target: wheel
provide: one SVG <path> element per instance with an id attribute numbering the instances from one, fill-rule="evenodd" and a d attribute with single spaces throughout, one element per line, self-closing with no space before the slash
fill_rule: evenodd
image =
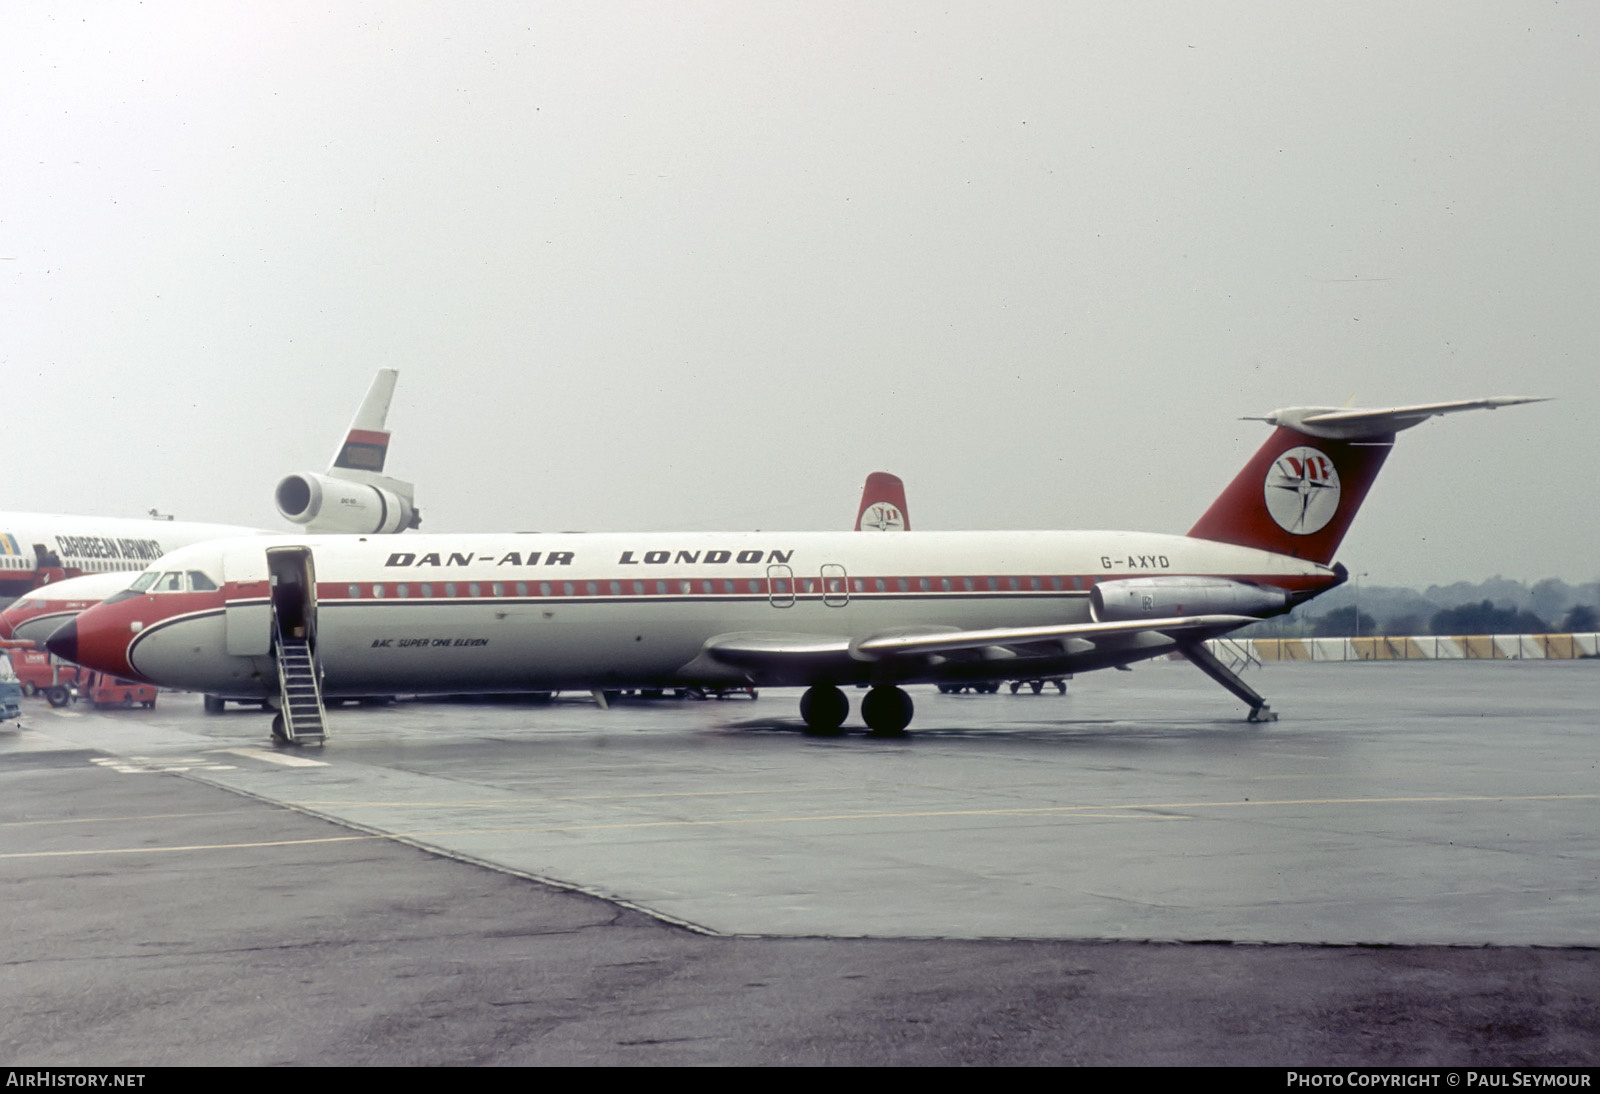
<path id="1" fill-rule="evenodd" d="M 1043 681 L 1035 681 L 1031 682 L 1031 689 L 1034 695 L 1038 695 L 1042 693 L 1043 687 Z"/>
<path id="2" fill-rule="evenodd" d="M 1011 694 L 1017 694 L 1022 685 L 1022 681 L 1013 681 L 1010 685 Z"/>
<path id="3" fill-rule="evenodd" d="M 841 690 L 831 685 L 818 685 L 807 689 L 800 700 L 800 713 L 806 724 L 806 734 L 814 736 L 833 736 L 838 734 L 849 710 L 849 701 Z"/>
<path id="4" fill-rule="evenodd" d="M 206 714 L 214 715 L 224 713 L 226 702 L 221 696 L 210 694 L 206 694 L 203 698 L 203 708 Z"/>
<path id="5" fill-rule="evenodd" d="M 25 682 L 21 685 L 22 694 L 27 697 L 32 697 L 37 693 L 38 689 L 31 681 Z"/>
<path id="6" fill-rule="evenodd" d="M 48 688 L 45 693 L 49 706 L 58 708 L 66 706 L 70 701 L 70 694 L 64 686 L 55 685 Z"/>
<path id="7" fill-rule="evenodd" d="M 283 747 L 291 744 L 286 735 L 284 718 L 283 713 L 279 712 L 274 714 L 271 726 L 272 743 L 276 746 Z"/>
<path id="8" fill-rule="evenodd" d="M 913 717 L 914 705 L 909 695 L 900 687 L 873 687 L 861 703 L 862 718 L 875 736 L 900 736 Z"/>

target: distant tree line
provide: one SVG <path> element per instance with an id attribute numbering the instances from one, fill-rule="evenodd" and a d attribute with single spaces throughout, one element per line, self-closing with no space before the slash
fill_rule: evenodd
<path id="1" fill-rule="evenodd" d="M 1281 617 L 1264 621 L 1238 632 L 1241 637 L 1328 637 L 1542 633 L 1600 633 L 1600 580 L 1574 584 L 1553 577 L 1529 583 L 1497 576 L 1478 583 L 1435 584 L 1423 589 L 1375 584 L 1365 573 Z"/>
<path id="2" fill-rule="evenodd" d="M 1319 637 L 1338 637 L 1392 635 L 1481 635 L 1504 634 L 1581 633 L 1600 632 L 1600 614 L 1590 605 L 1572 605 L 1555 625 L 1526 608 L 1498 607 L 1489 599 L 1480 602 L 1441 609 L 1426 618 L 1414 612 L 1403 614 L 1381 621 L 1352 604 L 1326 612 L 1310 622 L 1310 634 Z"/>

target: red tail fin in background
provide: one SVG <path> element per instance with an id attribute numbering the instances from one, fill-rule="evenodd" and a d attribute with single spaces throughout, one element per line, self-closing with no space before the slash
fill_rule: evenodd
<path id="1" fill-rule="evenodd" d="M 901 479 L 891 473 L 875 472 L 869 475 L 865 483 L 854 530 L 895 531 L 910 531 L 904 485 Z"/>
<path id="2" fill-rule="evenodd" d="M 1396 433 L 1431 417 L 1470 409 L 1489 409 L 1543 400 L 1532 397 L 1497 397 L 1484 399 L 1380 409 L 1288 408 L 1259 419 L 1278 428 L 1189 532 L 1188 536 L 1261 549 L 1327 564 L 1331 561 L 1390 450 Z"/>

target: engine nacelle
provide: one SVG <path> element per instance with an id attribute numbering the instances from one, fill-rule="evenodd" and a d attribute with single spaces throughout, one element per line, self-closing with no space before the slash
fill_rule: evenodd
<path id="1" fill-rule="evenodd" d="M 327 477 L 316 473 L 304 472 L 288 475 L 277 486 L 274 496 L 278 512 L 286 519 L 317 533 L 376 534 L 395 533 L 418 527 L 421 520 L 409 495 L 388 487 Z M 393 487 L 404 489 L 407 485 L 394 480 L 385 480 Z"/>
<path id="2" fill-rule="evenodd" d="M 1189 577 L 1152 577 L 1110 580 L 1096 584 L 1090 594 L 1092 617 L 1099 622 L 1137 621 L 1142 619 L 1217 614 L 1256 616 L 1264 617 L 1281 613 L 1288 607 L 1288 595 L 1282 590 L 1221 578 Z"/>

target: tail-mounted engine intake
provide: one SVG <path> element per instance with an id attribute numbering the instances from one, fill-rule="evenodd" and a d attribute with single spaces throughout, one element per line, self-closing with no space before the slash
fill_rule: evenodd
<path id="1" fill-rule="evenodd" d="M 277 486 L 274 496 L 278 512 L 286 519 L 317 533 L 376 534 L 394 533 L 419 527 L 420 515 L 415 509 L 408 484 L 390 479 L 381 479 L 382 485 L 337 479 L 310 472 L 287 475 Z"/>
<path id="2" fill-rule="evenodd" d="M 1220 578 L 1190 577 L 1152 577 L 1111 580 L 1095 585 L 1090 594 L 1092 616 L 1098 622 L 1135 621 L 1146 618 L 1169 618 L 1188 615 L 1215 614 L 1261 616 L 1280 614 L 1290 606 L 1289 597 L 1283 590 Z"/>

